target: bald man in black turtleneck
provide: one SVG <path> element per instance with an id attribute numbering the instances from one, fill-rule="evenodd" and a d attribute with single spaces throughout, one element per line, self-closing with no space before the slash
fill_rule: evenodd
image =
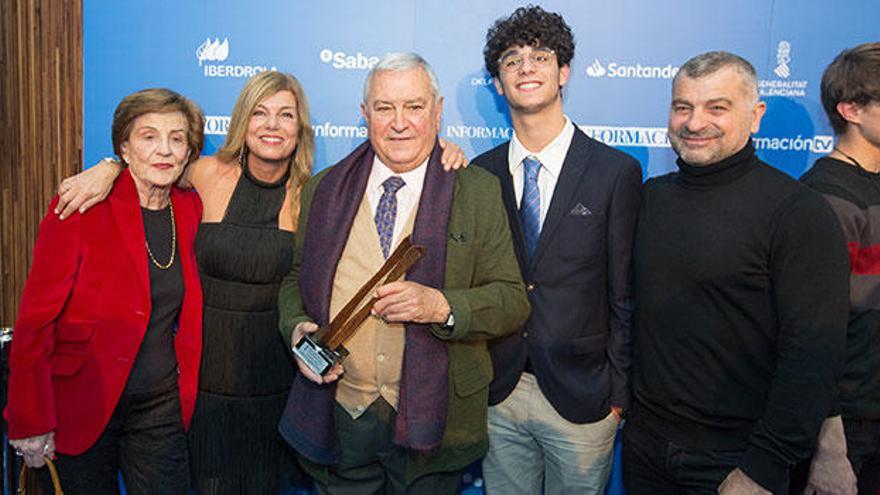
<path id="1" fill-rule="evenodd" d="M 822 197 L 757 158 L 749 136 L 758 129 L 766 105 L 759 101 L 754 67 L 741 57 L 725 52 L 711 52 L 689 59 L 674 79 L 668 138 L 679 157 L 679 171 L 647 182 L 634 251 L 636 321 L 633 389 L 634 407 L 624 435 L 624 479 L 631 495 L 687 491 L 733 493 L 780 493 L 786 490 L 788 467 L 811 454 L 820 426 L 834 399 L 835 380 L 840 369 L 848 312 L 848 256 L 836 217 Z"/>

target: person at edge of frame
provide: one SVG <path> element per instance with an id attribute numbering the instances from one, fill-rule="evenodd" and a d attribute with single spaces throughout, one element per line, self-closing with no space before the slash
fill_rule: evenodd
<path id="1" fill-rule="evenodd" d="M 880 232 L 880 43 L 871 41 L 842 51 L 824 71 L 821 86 L 821 100 L 837 139 L 834 150 L 827 156 L 821 158 L 801 177 L 801 181 L 824 196 L 838 217 L 850 255 L 850 305 L 843 374 L 838 383 L 839 405 L 825 422 L 820 433 L 816 452 L 810 461 L 802 463 L 793 473 L 791 492 L 875 495 L 880 493 L 880 299 L 874 289 L 877 285 L 880 262 L 873 254 L 878 242 L 875 233 Z"/>

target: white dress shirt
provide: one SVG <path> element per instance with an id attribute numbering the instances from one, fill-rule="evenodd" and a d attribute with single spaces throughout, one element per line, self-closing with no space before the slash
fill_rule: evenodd
<path id="1" fill-rule="evenodd" d="M 400 235 L 410 215 L 416 211 L 422 191 L 427 166 L 428 158 L 414 169 L 404 173 L 396 173 L 384 164 L 376 154 L 367 184 L 366 194 L 374 218 L 384 189 L 382 185 L 384 181 L 393 176 L 399 176 L 405 183 L 396 193 L 397 203 L 397 211 L 391 244 L 393 250 L 397 245 L 400 239 Z"/>
<path id="2" fill-rule="evenodd" d="M 565 115 L 565 123 L 561 131 L 550 143 L 537 153 L 533 153 L 527 150 L 518 139 L 515 131 L 512 137 L 508 155 L 510 173 L 512 177 L 517 207 L 521 204 L 523 191 L 524 171 L 523 160 L 530 156 L 536 157 L 541 164 L 540 171 L 538 175 L 538 184 L 540 195 L 540 221 L 542 226 L 547 214 L 554 190 L 564 161 L 572 140 L 575 131 L 574 126 L 570 119 Z"/>

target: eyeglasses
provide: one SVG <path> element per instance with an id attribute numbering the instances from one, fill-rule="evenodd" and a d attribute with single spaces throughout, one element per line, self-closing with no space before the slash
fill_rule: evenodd
<path id="1" fill-rule="evenodd" d="M 528 53 L 528 58 L 534 67 L 539 68 L 544 68 L 550 64 L 555 54 L 554 50 L 546 48 L 537 48 Z M 521 53 L 512 53 L 502 57 L 499 61 L 499 65 L 502 70 L 506 72 L 514 72 L 520 69 L 525 62 L 526 56 Z"/>

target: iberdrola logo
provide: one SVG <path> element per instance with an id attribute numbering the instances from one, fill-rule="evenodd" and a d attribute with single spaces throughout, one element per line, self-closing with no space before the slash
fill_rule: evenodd
<path id="1" fill-rule="evenodd" d="M 204 61 L 224 61 L 227 59 L 229 52 L 229 45 L 228 38 L 224 38 L 222 44 L 217 37 L 213 41 L 208 37 L 205 42 L 198 46 L 196 50 L 196 55 L 201 67 Z"/>

